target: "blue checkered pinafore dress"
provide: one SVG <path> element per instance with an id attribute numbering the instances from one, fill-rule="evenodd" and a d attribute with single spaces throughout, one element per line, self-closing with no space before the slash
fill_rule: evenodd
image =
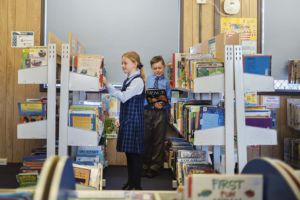
<path id="1" fill-rule="evenodd" d="M 119 119 L 120 121 L 120 125 L 118 137 L 117 142 L 117 151 L 120 152 L 133 153 L 142 154 L 144 149 L 144 108 L 145 90 L 141 95 L 135 95 L 124 103 L 121 103 L 120 110 L 120 115 Z M 126 91 L 127 87 L 130 85 L 133 80 L 137 78 L 142 78 L 139 74 L 133 78 L 127 84 L 125 80 L 121 91 Z"/>

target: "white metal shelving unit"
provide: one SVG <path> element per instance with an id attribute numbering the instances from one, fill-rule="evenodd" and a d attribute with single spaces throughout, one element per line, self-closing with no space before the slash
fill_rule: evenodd
<path id="1" fill-rule="evenodd" d="M 48 44 L 48 66 L 32 68 L 18 70 L 18 84 L 48 84 L 47 99 L 47 120 L 40 121 L 21 124 L 17 124 L 17 139 L 47 139 L 47 157 L 55 154 L 55 142 L 56 112 L 56 44 Z"/>
<path id="2" fill-rule="evenodd" d="M 256 127 L 246 126 L 245 121 L 245 109 L 244 96 L 245 92 L 274 91 L 274 82 L 273 77 L 269 76 L 258 75 L 252 74 L 248 74 L 243 72 L 242 54 L 242 47 L 238 45 L 234 47 L 235 60 L 234 58 L 235 73 L 235 85 L 236 107 L 236 122 L 238 153 L 239 172 L 243 169 L 247 162 L 247 146 L 254 145 L 277 145 L 277 131 L 272 129 L 260 128 Z"/>
<path id="3" fill-rule="evenodd" d="M 94 131 L 90 131 L 72 127 L 68 127 L 68 122 L 69 100 L 69 92 L 71 91 L 75 92 L 84 91 L 92 91 L 99 92 L 100 89 L 99 84 L 99 79 L 95 77 L 74 73 L 69 71 L 70 65 L 70 56 L 71 52 L 69 44 L 62 44 L 62 55 L 61 78 L 60 105 L 59 138 L 59 155 L 64 156 L 68 155 L 68 146 L 97 146 L 100 140 L 100 136 L 98 132 Z"/>
<path id="4" fill-rule="evenodd" d="M 229 174 L 233 174 L 235 162 L 234 161 L 234 94 L 233 59 L 233 46 L 229 45 L 225 47 L 225 73 L 223 74 L 198 78 L 194 80 L 195 82 L 194 93 L 223 93 L 225 96 L 225 126 L 203 130 L 199 130 L 195 131 L 194 136 L 194 145 L 204 145 L 221 146 L 225 146 L 225 172 Z"/>

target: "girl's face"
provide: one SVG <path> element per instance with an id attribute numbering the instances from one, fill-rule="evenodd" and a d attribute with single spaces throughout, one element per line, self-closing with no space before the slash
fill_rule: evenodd
<path id="1" fill-rule="evenodd" d="M 137 63 L 136 62 L 132 62 L 129 58 L 125 57 L 122 57 L 122 66 L 123 72 L 127 74 L 131 74 L 132 72 L 136 71 L 137 67 Z"/>
<path id="2" fill-rule="evenodd" d="M 164 74 L 165 66 L 161 63 L 163 62 L 158 62 L 153 64 L 152 65 L 152 70 L 155 76 L 160 76 Z"/>

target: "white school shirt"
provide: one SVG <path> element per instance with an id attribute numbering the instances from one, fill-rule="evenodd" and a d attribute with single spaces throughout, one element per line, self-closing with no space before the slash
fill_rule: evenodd
<path id="1" fill-rule="evenodd" d="M 123 91 L 123 92 L 115 88 L 110 84 L 107 85 L 108 92 L 112 95 L 116 97 L 118 99 L 123 103 L 124 103 L 131 98 L 136 95 L 141 95 L 144 89 L 144 80 L 143 82 L 142 78 L 137 78 L 133 80 L 131 79 L 133 78 L 137 75 L 140 75 L 140 71 L 139 70 L 127 76 L 129 78 L 126 83 L 130 82 L 132 80 L 131 84 L 127 87 L 126 91 Z"/>

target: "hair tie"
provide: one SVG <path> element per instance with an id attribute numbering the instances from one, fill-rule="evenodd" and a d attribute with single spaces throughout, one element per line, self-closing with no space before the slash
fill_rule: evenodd
<path id="1" fill-rule="evenodd" d="M 143 64 L 141 62 L 138 66 L 139 69 L 142 69 L 143 68 Z"/>

